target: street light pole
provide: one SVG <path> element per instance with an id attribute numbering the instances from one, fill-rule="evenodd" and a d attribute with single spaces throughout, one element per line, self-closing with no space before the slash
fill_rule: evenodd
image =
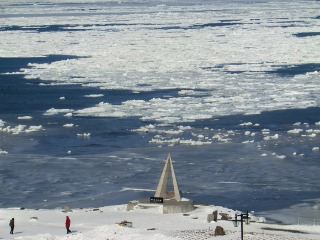
<path id="1" fill-rule="evenodd" d="M 239 223 L 238 217 L 240 217 L 241 227 L 241 240 L 243 240 L 243 220 L 245 220 L 247 225 L 248 223 L 249 225 L 250 221 L 249 214 L 247 210 L 247 213 L 235 214 L 234 226 L 237 227 L 238 225 L 238 221 Z"/>

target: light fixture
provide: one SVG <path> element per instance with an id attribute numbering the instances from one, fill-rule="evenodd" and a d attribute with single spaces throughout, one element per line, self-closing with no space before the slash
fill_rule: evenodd
<path id="1" fill-rule="evenodd" d="M 248 213 L 235 214 L 235 219 L 233 221 L 234 226 L 237 227 L 238 227 L 240 221 L 241 225 L 241 240 L 243 240 L 243 222 L 244 220 L 246 224 L 249 224 L 250 223 L 250 219 L 248 211 L 246 212 Z M 239 221 L 238 218 L 238 217 L 240 217 Z"/>

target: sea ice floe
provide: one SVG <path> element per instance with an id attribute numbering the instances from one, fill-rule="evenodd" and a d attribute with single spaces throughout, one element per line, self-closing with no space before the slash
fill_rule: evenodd
<path id="1" fill-rule="evenodd" d="M 310 134 L 307 136 L 313 138 L 317 136 L 315 133 L 311 133 L 313 134 Z"/>
<path id="2" fill-rule="evenodd" d="M 253 140 L 248 140 L 246 141 L 241 142 L 243 143 L 253 143 L 255 141 Z"/>
<path id="3" fill-rule="evenodd" d="M 43 115 L 54 115 L 62 113 L 67 113 L 75 111 L 71 109 L 59 109 L 51 108 L 47 110 Z"/>
<path id="4" fill-rule="evenodd" d="M 317 8 L 303 8 L 303 18 L 297 6 L 304 6 L 303 3 L 270 3 L 275 10 L 270 13 L 270 4 L 262 4 L 247 11 L 248 5 L 239 3 L 237 13 L 237 25 L 214 27 L 207 23 L 227 21 L 234 12 L 222 5 L 206 1 L 206 4 L 194 5 L 198 11 L 192 11 L 180 5 L 168 6 L 157 13 L 153 11 L 142 11 L 137 14 L 123 14 L 123 9 L 103 4 L 99 5 L 99 10 L 105 13 L 105 19 L 74 3 L 72 10 L 61 8 L 59 4 L 51 5 L 48 11 L 62 14 L 57 19 L 40 14 L 44 7 L 36 4 L 29 10 L 38 17 L 14 18 L 0 18 L 4 26 L 17 26 L 20 31 L 10 30 L 2 31 L 0 55 L 10 57 L 14 56 L 21 57 L 45 56 L 54 54 L 77 55 L 64 60 L 45 63 L 35 63 L 30 60 L 29 65 L 16 73 L 25 74 L 25 79 L 37 79 L 48 82 L 47 86 L 76 84 L 88 87 L 109 90 L 127 90 L 138 94 L 132 94 L 132 98 L 119 104 L 101 103 L 75 111 L 71 109 L 49 109 L 43 114 L 48 116 L 63 113 L 66 118 L 75 115 L 122 118 L 127 117 L 139 117 L 141 121 L 149 121 L 167 124 L 193 122 L 203 119 L 216 119 L 222 116 L 248 114 L 285 109 L 306 108 L 310 106 L 317 106 L 320 98 L 319 72 L 314 69 L 304 73 L 290 75 L 290 81 L 278 71 L 293 66 L 297 66 L 319 61 L 319 46 L 316 37 L 298 38 L 295 34 L 302 31 L 318 29 L 314 15 Z M 160 124 L 156 124 L 152 127 L 146 126 L 131 131 L 144 132 L 166 135 L 163 141 L 170 137 L 176 138 L 186 132 L 194 132 L 194 128 L 179 126 L 177 130 L 171 126 L 164 130 Z M 203 132 L 195 132 L 193 141 L 210 141 L 205 133 L 210 128 L 206 127 Z M 9 127 L 5 131 L 18 133 L 37 129 L 21 126 Z M 288 22 L 301 20 L 300 24 L 283 27 L 275 20 L 286 17 Z M 23 13 L 25 7 L 13 8 L 4 9 L 8 16 Z M 46 27 L 67 25 L 61 29 L 69 31 L 39 31 L 41 25 Z M 231 141 L 228 135 L 215 133 L 212 139 L 221 142 Z M 143 98 L 139 93 L 150 91 L 156 93 L 157 97 L 151 99 Z M 239 124 L 244 127 L 261 126 L 249 121 Z M 92 98 L 104 97 L 103 94 L 88 94 L 83 97 Z M 311 138 L 316 138 L 317 129 L 305 136 Z M 255 137 L 253 130 L 244 132 L 246 136 Z M 264 138 L 264 140 L 278 139 L 278 134 Z M 262 129 L 262 135 L 274 134 L 266 129 Z M 137 9 L 129 7 L 125 10 L 134 13 Z M 111 26 L 114 22 L 129 23 Z M 78 16 L 78 10 L 86 14 Z M 0 122 L 0 128 L 4 129 L 4 124 Z M 303 125 L 300 121 L 293 126 Z M 253 20 L 259 13 L 259 20 Z M 295 134 L 295 129 L 287 132 Z M 68 123 L 63 127 L 72 127 Z M 66 99 L 61 95 L 60 100 Z M 213 10 L 207 12 L 208 7 Z M 233 137 L 237 133 L 230 133 Z M 252 22 L 260 24 L 247 24 Z M 320 121 L 314 124 L 320 125 Z"/>
<path id="5" fill-rule="evenodd" d="M 251 126 L 254 124 L 251 122 L 247 122 L 239 124 L 241 126 Z"/>
<path id="6" fill-rule="evenodd" d="M 310 37 L 302 40 L 292 34 L 303 30 L 316 27 L 312 18 L 301 18 L 303 22 L 309 21 L 307 25 L 284 28 L 273 22 L 270 28 L 270 19 L 282 18 L 284 10 L 296 10 L 297 6 L 293 4 L 285 5 L 279 4 L 271 16 L 267 14 L 268 4 L 261 7 L 259 24 L 246 24 L 256 17 L 257 9 L 248 12 L 240 10 L 237 14 L 238 23 L 231 26 L 221 26 L 213 28 L 209 23 L 229 20 L 230 9 L 207 2 L 203 5 L 197 5 L 197 11 L 190 12 L 183 6 L 167 6 L 165 13 L 159 14 L 148 11 L 139 12 L 139 18 L 136 14 L 126 15 L 118 8 L 105 5 L 99 5 L 100 10 L 106 13 L 108 17 L 104 19 L 88 10 L 78 7 L 87 14 L 80 17 L 76 13 L 77 4 L 69 15 L 67 9 L 57 20 L 40 15 L 36 18 L 12 18 L 9 25 L 21 27 L 19 31 L 10 30 L 2 32 L 2 46 L 0 50 L 1 56 L 33 57 L 61 53 L 68 55 L 76 54 L 81 57 L 47 63 L 31 63 L 21 71 L 28 79 L 35 78 L 55 84 L 77 84 L 104 89 L 123 89 L 138 93 L 163 89 L 176 90 L 175 94 L 163 94 L 161 103 L 159 99 L 135 105 L 133 112 L 132 105 L 123 103 L 122 107 L 112 106 L 111 114 L 106 107 L 100 111 L 81 111 L 77 114 L 97 116 L 127 117 L 140 115 L 142 120 L 151 120 L 177 122 L 188 122 L 227 115 L 258 113 L 271 110 L 317 106 L 319 87 L 317 83 L 317 71 L 312 71 L 296 76 L 290 81 L 284 81 L 280 74 L 270 74 L 283 67 L 283 62 L 289 65 L 304 64 L 318 61 L 319 53 L 316 38 Z M 67 25 L 63 31 L 42 32 L 29 27 L 42 26 Z M 288 20 L 298 20 L 302 17 L 297 15 L 287 15 Z M 314 9 L 305 9 L 307 16 L 314 16 Z M 50 6 L 51 11 L 62 11 L 58 5 Z M 109 26 L 115 22 L 128 22 L 129 24 Z M 98 97 L 102 94 L 90 94 L 85 97 Z M 43 11 L 35 5 L 32 11 Z M 240 9 L 248 7 L 239 3 Z M 227 13 L 217 15 L 216 11 Z M 272 44 L 276 38 L 278 44 Z M 162 114 L 155 114 L 159 109 Z M 162 18 L 168 14 L 170 18 Z M 134 11 L 129 6 L 128 11 Z M 193 23 L 196 18 L 197 24 Z"/>
<path id="7" fill-rule="evenodd" d="M 80 137 L 89 138 L 91 135 L 91 133 L 78 133 L 77 136 Z"/>
<path id="8" fill-rule="evenodd" d="M 44 128 L 40 125 L 38 126 L 31 126 L 27 129 L 25 129 L 25 132 L 29 133 L 27 132 L 33 132 L 38 131 L 43 129 Z"/>
<path id="9" fill-rule="evenodd" d="M 228 134 L 226 135 L 222 134 L 218 133 L 220 134 L 216 134 L 212 136 L 212 139 L 214 139 L 220 142 L 226 143 L 232 140 L 230 139 L 232 138 L 228 138 L 229 135 Z"/>
<path id="10" fill-rule="evenodd" d="M 90 95 L 85 95 L 85 97 L 90 98 L 97 98 L 102 97 L 105 95 L 103 94 L 88 94 Z"/>
<path id="11" fill-rule="evenodd" d="M 72 123 L 68 123 L 70 124 L 64 124 L 63 127 L 74 127 L 74 124 Z"/>
<path id="12" fill-rule="evenodd" d="M 30 116 L 21 116 L 17 118 L 20 120 L 29 120 L 33 118 Z"/>
<path id="13" fill-rule="evenodd" d="M 207 142 L 197 141 L 189 139 L 190 140 L 180 140 L 180 144 L 189 145 L 205 145 L 213 143 L 211 142 Z"/>
<path id="14" fill-rule="evenodd" d="M 162 131 L 162 133 L 170 135 L 177 135 L 182 133 L 184 131 L 178 130 L 166 130 Z M 197 136 L 200 138 L 201 138 L 201 136 Z"/>
<path id="15" fill-rule="evenodd" d="M 205 95 L 208 93 L 204 92 L 197 91 L 191 90 L 181 90 L 177 93 L 180 95 L 189 96 L 198 96 Z"/>
<path id="16" fill-rule="evenodd" d="M 298 134 L 304 131 L 302 130 L 304 129 L 291 129 L 293 130 L 289 130 L 286 132 L 293 134 Z"/>
<path id="17" fill-rule="evenodd" d="M 72 193 L 68 191 L 63 191 L 65 192 L 60 192 L 60 194 L 58 195 L 65 196 L 72 195 Z"/>
<path id="18" fill-rule="evenodd" d="M 6 122 L 0 119 L 0 128 L 4 126 Z"/>
<path id="19" fill-rule="evenodd" d="M 267 141 L 270 140 L 274 140 L 279 138 L 279 134 L 276 134 L 272 136 L 265 136 L 263 139 Z"/>
<path id="20" fill-rule="evenodd" d="M 26 125 L 18 125 L 14 127 L 8 126 L 4 127 L 0 127 L 0 132 L 5 132 L 13 134 L 28 133 L 43 130 L 43 127 L 41 125 L 37 126 L 29 126 L 29 127 Z"/>
<path id="21" fill-rule="evenodd" d="M 8 154 L 8 152 L 1 149 L 0 150 L 0 155 L 4 155 Z"/>
<path id="22" fill-rule="evenodd" d="M 140 115 L 142 114 L 135 110 L 136 109 L 132 106 L 127 108 L 123 105 L 113 105 L 108 103 L 100 102 L 100 103 L 95 106 L 96 107 L 87 108 L 80 110 L 75 111 L 74 114 L 77 115 L 83 116 L 87 116 L 108 117 L 121 117 L 138 116 L 142 116 Z"/>
<path id="23" fill-rule="evenodd" d="M 153 132 L 158 131 L 154 129 L 156 129 L 156 126 L 151 124 L 145 126 L 141 126 L 139 129 L 135 129 L 131 130 L 133 132 Z"/>
<path id="24" fill-rule="evenodd" d="M 158 136 L 158 138 L 154 137 L 156 138 L 152 138 L 149 142 L 151 143 L 162 144 L 177 144 L 181 143 L 180 140 L 181 142 L 180 138 L 172 139 L 164 139 Z"/>
<path id="25" fill-rule="evenodd" d="M 181 130 L 190 130 L 193 128 L 190 126 L 183 126 L 181 125 L 177 127 Z"/>
<path id="26" fill-rule="evenodd" d="M 205 136 L 201 134 L 197 136 L 199 140 L 200 139 L 205 139 Z"/>

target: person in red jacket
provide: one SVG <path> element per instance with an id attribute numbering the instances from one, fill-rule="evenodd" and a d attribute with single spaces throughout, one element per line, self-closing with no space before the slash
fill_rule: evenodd
<path id="1" fill-rule="evenodd" d="M 69 230 L 71 223 L 71 221 L 69 217 L 67 215 L 66 217 L 66 221 L 65 225 L 67 230 L 67 234 L 71 233 L 70 228 Z"/>

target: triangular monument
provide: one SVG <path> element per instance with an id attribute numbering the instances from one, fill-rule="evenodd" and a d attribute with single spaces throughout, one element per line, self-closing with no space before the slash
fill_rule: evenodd
<path id="1" fill-rule="evenodd" d="M 169 154 L 165 163 L 157 188 L 155 195 L 149 199 L 144 199 L 137 201 L 130 201 L 127 206 L 127 211 L 134 210 L 138 208 L 151 208 L 158 207 L 161 203 L 163 213 L 166 214 L 184 213 L 192 211 L 195 209 L 194 202 L 191 200 L 185 199 L 181 199 L 181 193 L 180 193 L 170 154 Z M 173 192 L 168 190 L 168 185 L 172 179 Z"/>
<path id="2" fill-rule="evenodd" d="M 178 185 L 173 166 L 172 161 L 170 153 L 168 156 L 160 178 L 156 192 L 154 196 L 155 197 L 166 199 L 174 199 L 177 201 L 181 201 L 181 197 Z M 173 192 L 168 192 L 168 188 L 169 174 L 171 173 L 172 182 L 173 186 Z"/>

